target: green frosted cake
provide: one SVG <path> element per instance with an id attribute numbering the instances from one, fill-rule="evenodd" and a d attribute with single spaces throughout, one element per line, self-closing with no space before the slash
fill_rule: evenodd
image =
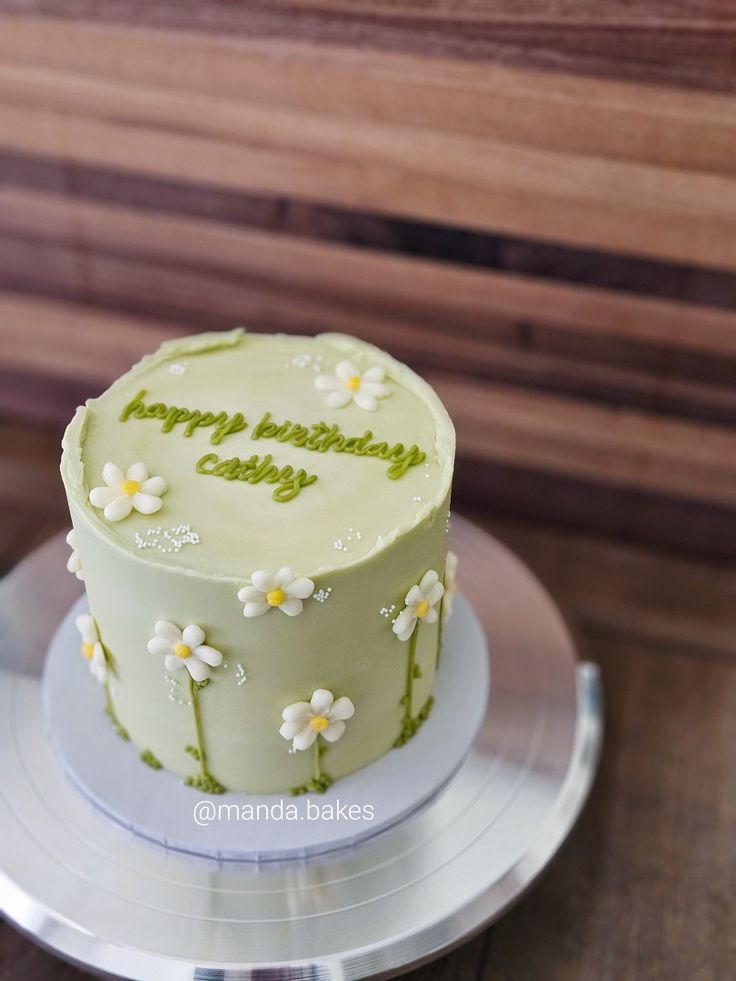
<path id="1" fill-rule="evenodd" d="M 447 554 L 446 535 L 454 452 L 454 428 L 433 390 L 412 371 L 378 349 L 348 336 L 329 334 L 312 337 L 254 334 L 238 330 L 189 337 L 163 345 L 76 413 L 65 434 L 61 467 L 72 519 L 70 570 L 84 580 L 91 614 L 78 618 L 81 646 L 115 727 L 153 768 L 167 767 L 204 792 L 317 792 L 409 740 L 431 711 L 434 678 L 454 586 L 454 557 Z"/>

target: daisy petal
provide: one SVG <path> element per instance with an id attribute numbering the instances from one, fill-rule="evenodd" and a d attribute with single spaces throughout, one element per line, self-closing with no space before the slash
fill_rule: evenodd
<path id="1" fill-rule="evenodd" d="M 412 608 L 406 606 L 397 616 L 393 625 L 395 630 L 399 631 L 404 629 L 416 618 Z"/>
<path id="2" fill-rule="evenodd" d="M 90 614 L 79 614 L 75 620 L 75 625 L 77 629 L 82 636 L 82 639 L 86 642 L 93 642 L 96 638 L 93 637 L 91 641 L 85 640 L 85 635 L 88 631 L 90 623 L 93 622 Z"/>
<path id="3" fill-rule="evenodd" d="M 272 573 L 266 570 L 257 570 L 251 574 L 251 581 L 254 586 L 259 589 L 262 593 L 266 593 L 277 588 L 276 578 Z"/>
<path id="4" fill-rule="evenodd" d="M 376 366 L 374 366 L 365 371 L 362 376 L 362 381 L 365 382 L 382 383 L 385 377 L 385 372 L 383 368 Z"/>
<path id="5" fill-rule="evenodd" d="M 299 721 L 303 723 L 309 720 L 310 707 L 310 703 L 305 701 L 300 701 L 287 706 L 282 713 L 282 718 L 287 722 Z"/>
<path id="6" fill-rule="evenodd" d="M 312 595 L 314 588 L 314 581 L 305 577 L 300 577 L 290 582 L 285 588 L 287 596 L 301 599 L 305 599 Z"/>
<path id="7" fill-rule="evenodd" d="M 92 489 L 89 494 L 90 503 L 97 508 L 103 508 L 105 507 L 120 496 L 118 488 L 106 487 L 101 486 Z"/>
<path id="8" fill-rule="evenodd" d="M 347 389 L 342 387 L 331 392 L 327 399 L 327 403 L 330 407 L 337 408 L 343 407 L 349 403 L 353 397 L 352 393 Z"/>
<path id="9" fill-rule="evenodd" d="M 108 462 L 104 465 L 102 473 L 105 484 L 109 487 L 113 487 L 118 488 L 125 478 L 121 469 L 115 464 L 111 462 Z"/>
<path id="10" fill-rule="evenodd" d="M 167 654 L 164 661 L 165 668 L 170 672 L 174 672 L 179 670 L 184 667 L 184 660 L 177 657 L 173 654 Z"/>
<path id="11" fill-rule="evenodd" d="M 72 528 L 67 534 L 65 538 L 66 543 L 72 548 L 76 548 L 76 543 L 75 532 Z"/>
<path id="12" fill-rule="evenodd" d="M 425 595 L 426 600 L 432 606 L 436 605 L 442 597 L 445 591 L 444 585 L 438 580 Z"/>
<path id="13" fill-rule="evenodd" d="M 420 604 L 424 601 L 424 596 L 422 591 L 418 585 L 413 585 L 407 594 L 405 600 L 406 606 L 416 606 Z"/>
<path id="14" fill-rule="evenodd" d="M 349 361 L 342 361 L 336 367 L 335 374 L 341 381 L 346 381 L 354 376 L 359 376 L 359 372 L 353 363 Z"/>
<path id="15" fill-rule="evenodd" d="M 390 390 L 386 385 L 375 382 L 367 381 L 364 380 L 361 384 L 361 391 L 376 398 L 385 398 L 390 394 Z"/>
<path id="16" fill-rule="evenodd" d="M 153 476 L 141 482 L 141 491 L 146 494 L 157 496 L 160 496 L 166 492 L 167 488 L 167 482 L 163 477 L 157 476 Z"/>
<path id="17" fill-rule="evenodd" d="M 237 594 L 238 598 L 242 603 L 253 602 L 259 602 L 263 600 L 263 591 L 253 586 L 247 586 L 240 589 Z"/>
<path id="18" fill-rule="evenodd" d="M 217 667 L 223 662 L 223 654 L 218 650 L 207 645 L 202 644 L 193 649 L 192 654 L 212 667 Z"/>
<path id="19" fill-rule="evenodd" d="M 138 492 L 132 496 L 132 505 L 137 511 L 143 514 L 152 514 L 160 510 L 162 506 L 162 501 L 160 497 L 148 493 Z"/>
<path id="20" fill-rule="evenodd" d="M 104 508 L 104 515 L 107 520 L 115 522 L 126 518 L 131 512 L 133 506 L 130 496 L 124 495 L 116 498 Z"/>
<path id="21" fill-rule="evenodd" d="M 430 569 L 425 573 L 420 581 L 419 586 L 426 599 L 427 592 L 438 582 L 438 574 L 434 569 Z"/>
<path id="22" fill-rule="evenodd" d="M 288 598 L 277 608 L 283 613 L 291 617 L 298 615 L 303 611 L 303 604 L 301 600 L 297 598 Z"/>
<path id="23" fill-rule="evenodd" d="M 201 682 L 210 676 L 210 668 L 205 662 L 191 656 L 182 660 L 192 678 L 197 682 Z"/>
<path id="24" fill-rule="evenodd" d="M 126 479 L 135 481 L 139 483 L 142 483 L 148 479 L 148 472 L 146 466 L 141 462 L 136 462 L 129 467 L 126 474 Z"/>
<path id="25" fill-rule="evenodd" d="M 243 613 L 246 618 L 254 618 L 262 615 L 268 612 L 271 608 L 268 603 L 264 601 L 258 602 L 247 602 L 244 607 Z"/>
<path id="26" fill-rule="evenodd" d="M 184 644 L 193 649 L 203 644 L 205 639 L 205 634 L 201 627 L 197 625 L 188 625 L 182 632 L 182 640 Z"/>
<path id="27" fill-rule="evenodd" d="M 304 721 L 300 719 L 299 720 L 283 723 L 279 730 L 280 735 L 284 738 L 290 741 L 304 728 Z"/>
<path id="28" fill-rule="evenodd" d="M 150 639 L 147 644 L 147 649 L 149 653 L 160 656 L 164 656 L 172 653 L 172 644 L 167 640 L 161 637 L 157 636 Z"/>
<path id="29" fill-rule="evenodd" d="M 327 727 L 321 734 L 324 739 L 330 743 L 335 742 L 342 736 L 345 730 L 345 722 L 339 720 Z"/>
<path id="30" fill-rule="evenodd" d="M 329 690 L 323 689 L 318 689 L 313 692 L 310 704 L 312 712 L 316 715 L 323 715 L 327 713 L 333 704 L 334 700 L 334 696 Z"/>
<path id="31" fill-rule="evenodd" d="M 358 407 L 365 411 L 376 411 L 378 408 L 378 402 L 374 396 L 362 390 L 358 390 L 354 395 L 353 398 Z"/>
<path id="32" fill-rule="evenodd" d="M 410 625 L 406 627 L 407 628 L 398 632 L 394 626 L 394 631 L 397 637 L 400 641 L 404 642 L 408 641 L 411 637 L 415 629 L 416 621 L 412 621 Z"/>
<path id="33" fill-rule="evenodd" d="M 317 737 L 317 733 L 311 727 L 307 726 L 294 736 L 293 741 L 293 748 L 300 751 L 308 749 L 314 742 Z"/>
<path id="34" fill-rule="evenodd" d="M 338 721 L 350 719 L 354 714 L 355 710 L 354 705 L 350 698 L 343 696 L 335 700 L 329 711 L 328 716 L 331 721 Z"/>
<path id="35" fill-rule="evenodd" d="M 424 620 L 425 623 L 430 624 L 435 623 L 438 618 L 438 610 L 434 607 L 430 607 L 430 608 L 425 615 Z"/>
<path id="36" fill-rule="evenodd" d="M 293 573 L 289 567 L 283 567 L 279 569 L 274 578 L 275 582 L 278 587 L 286 587 L 293 581 L 294 577 Z"/>
<path id="37" fill-rule="evenodd" d="M 182 638 L 182 633 L 176 624 L 169 621 L 159 620 L 154 624 L 154 631 L 157 636 L 169 641 L 172 645 L 181 642 Z"/>

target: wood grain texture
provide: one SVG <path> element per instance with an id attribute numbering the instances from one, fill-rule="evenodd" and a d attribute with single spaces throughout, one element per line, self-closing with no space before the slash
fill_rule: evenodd
<path id="1" fill-rule="evenodd" d="M 5 10 L 108 24 L 139 24 L 154 29 L 264 39 L 286 39 L 329 46 L 349 44 L 361 52 L 412 52 L 467 60 L 538 66 L 567 72 L 642 79 L 646 81 L 733 90 L 734 20 L 732 8 L 721 0 L 696 4 L 670 0 L 634 5 L 619 0 L 607 4 L 604 10 L 592 0 L 577 4 L 547 0 L 516 3 L 511 0 L 439 0 L 433 3 L 393 2 L 347 2 L 343 0 L 280 0 L 268 3 L 234 4 L 221 0 L 203 6 L 195 0 L 139 5 L 123 0 L 109 0 L 103 5 L 87 0 L 3 0 Z"/>
<path id="2" fill-rule="evenodd" d="M 149 38 L 137 28 L 119 24 L 105 32 L 87 7 L 92 23 L 49 24 L 30 18 L 7 18 L 0 33 L 0 130 L 7 148 L 74 161 L 270 194 L 279 194 L 426 219 L 734 269 L 736 262 L 736 212 L 732 146 L 736 115 L 731 98 L 715 94 L 660 91 L 649 110 L 650 88 L 613 81 L 571 85 L 567 77 L 506 70 L 488 78 L 487 67 L 409 53 L 405 55 L 294 41 L 291 35 L 228 32 L 228 5 L 220 5 L 220 32 L 152 31 Z"/>

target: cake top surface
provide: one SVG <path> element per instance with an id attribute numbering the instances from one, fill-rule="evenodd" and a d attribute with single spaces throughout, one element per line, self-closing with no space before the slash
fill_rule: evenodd
<path id="1" fill-rule="evenodd" d="M 133 367 L 104 393 L 80 408 L 64 435 L 62 469 L 68 493 L 102 534 L 143 560 L 214 575 L 241 578 L 256 569 L 290 568 L 297 574 L 318 574 L 359 562 L 441 507 L 450 489 L 455 436 L 448 415 L 432 389 L 411 370 L 373 346 L 344 335 L 326 334 L 311 337 L 235 332 L 198 335 L 167 343 Z M 159 495 L 160 510 L 141 514 L 135 507 L 115 521 L 88 500 L 91 490 L 102 487 L 98 499 L 123 498 L 109 513 L 115 517 L 127 508 L 126 500 L 153 508 L 150 498 Z"/>

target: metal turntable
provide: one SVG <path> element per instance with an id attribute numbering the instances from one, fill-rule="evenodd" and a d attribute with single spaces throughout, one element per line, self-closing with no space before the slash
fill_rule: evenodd
<path id="1" fill-rule="evenodd" d="M 65 573 L 66 547 L 60 535 L 24 561 L 0 585 L 0 910 L 23 930 L 56 953 L 98 973 L 137 979 L 308 979 L 322 981 L 395 976 L 437 956 L 497 918 L 526 891 L 563 843 L 585 801 L 595 770 L 603 727 L 598 673 L 593 665 L 578 662 L 571 637 L 555 605 L 524 565 L 492 537 L 456 516 L 451 531 L 462 591 L 484 626 L 491 654 L 492 691 L 473 748 L 456 762 L 451 779 L 418 810 L 401 812 L 378 833 L 325 852 L 271 861 L 235 861 L 189 854 L 144 839 L 92 805 L 68 778 L 45 733 L 41 689 L 44 655 L 51 636 L 78 595 L 78 582 Z M 461 605 L 457 617 L 472 618 L 470 607 Z"/>

